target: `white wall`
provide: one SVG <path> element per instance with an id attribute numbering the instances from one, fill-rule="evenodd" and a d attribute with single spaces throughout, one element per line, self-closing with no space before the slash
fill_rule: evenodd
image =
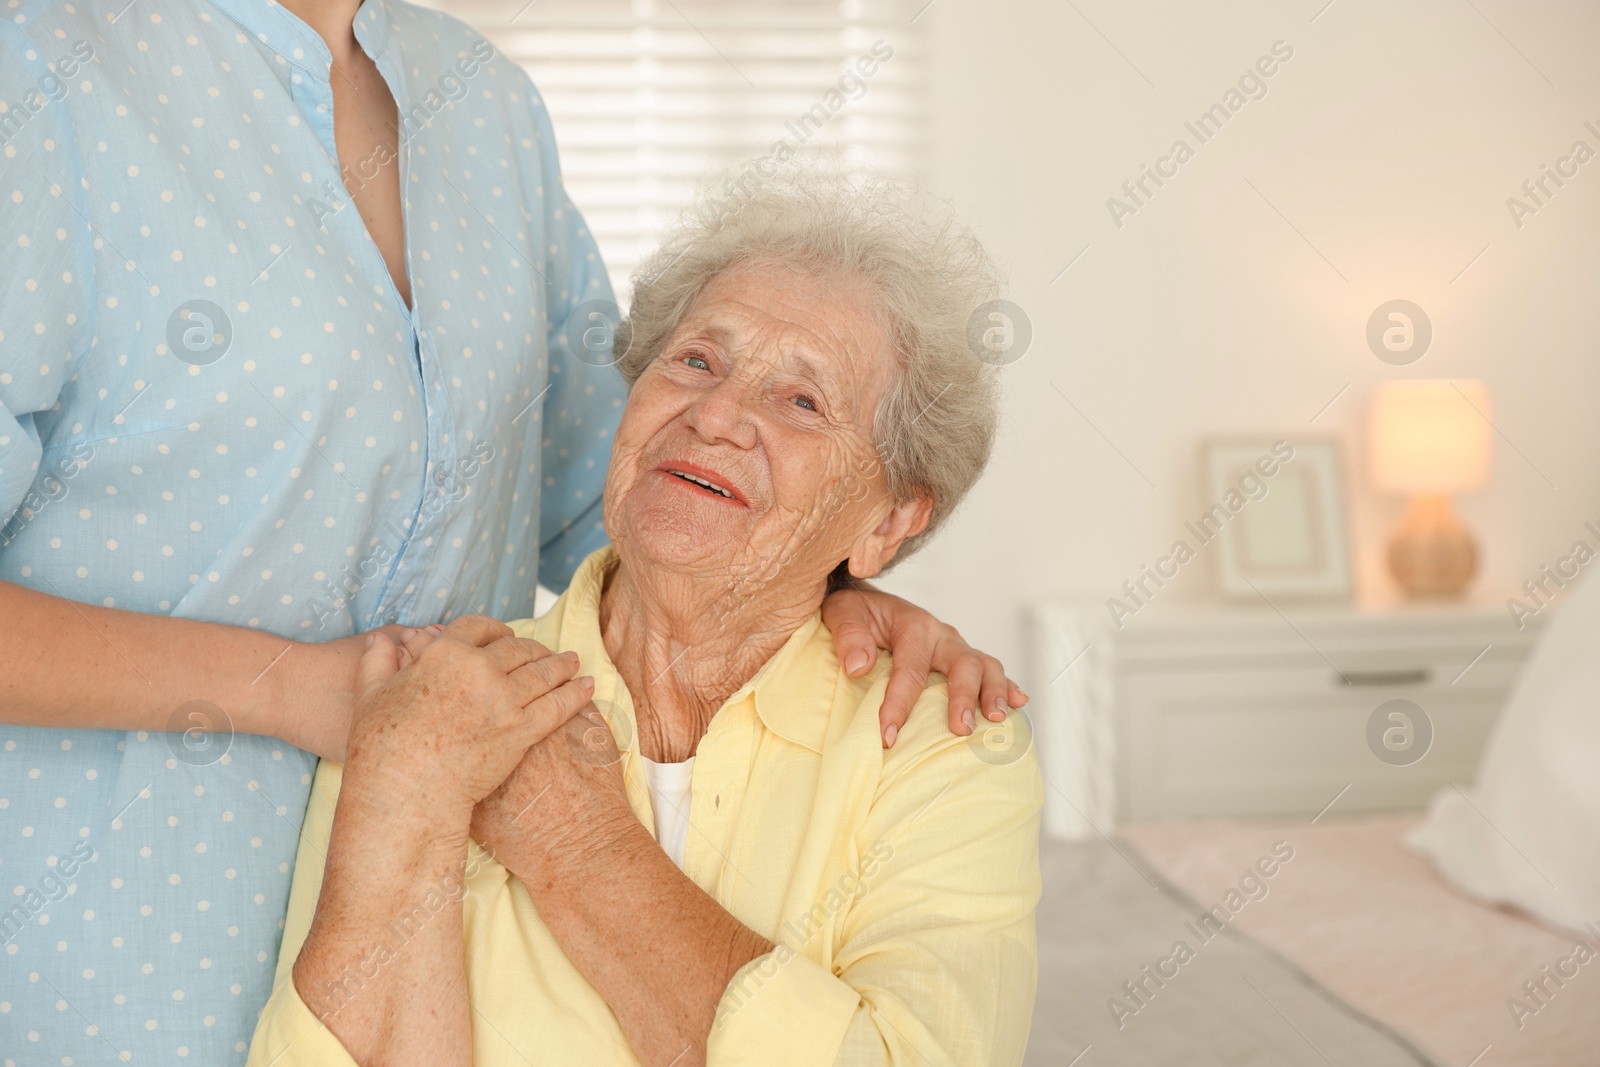
<path id="1" fill-rule="evenodd" d="M 1315 19 L 1324 0 L 1187 5 L 1118 0 L 937 0 L 918 23 L 927 34 L 932 180 L 979 229 L 1036 330 L 1031 351 L 1007 371 L 1005 426 L 992 468 L 944 535 L 888 582 L 960 625 L 970 639 L 1020 667 L 1024 664 L 1023 608 L 1054 595 L 1103 599 L 1168 547 L 1201 503 L 1196 446 L 1206 435 L 1302 431 L 1347 382 L 1351 385 L 1314 425 L 1345 441 L 1359 580 L 1369 594 L 1383 593 L 1382 543 L 1402 504 L 1367 490 L 1359 437 L 1370 387 L 1387 377 L 1484 378 L 1495 401 L 1495 470 L 1488 489 L 1459 501 L 1465 519 L 1481 538 L 1485 588 L 1515 586 L 1565 550 L 1600 513 L 1600 300 L 1600 158 L 1591 162 L 1518 230 L 1504 202 L 1581 138 L 1599 152 L 1600 78 L 1590 54 L 1600 35 L 1600 7 L 1575 0 L 1538 4 L 1337 0 Z M 1199 144 L 1184 128 L 1279 39 L 1295 52 L 1252 100 L 1119 231 L 1105 200 L 1180 137 Z M 1364 344 L 1365 321 L 1378 303 L 1401 296 L 1420 303 L 1435 324 L 1431 351 L 1409 368 L 1382 364 Z M 1207 595 L 1207 561 L 1190 566 L 1160 594 L 1173 600 Z M 1059 281 L 1050 282 L 1087 243 L 1091 248 Z M 1491 248 L 1451 284 L 1486 244 Z"/>

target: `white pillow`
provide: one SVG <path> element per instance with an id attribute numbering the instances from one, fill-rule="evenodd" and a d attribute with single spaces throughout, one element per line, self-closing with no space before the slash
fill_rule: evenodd
<path id="1" fill-rule="evenodd" d="M 1433 859 L 1441 874 L 1465 892 L 1492 902 L 1514 905 L 1537 917 L 1574 930 L 1600 920 L 1600 582 L 1589 575 L 1557 611 L 1537 645 L 1491 735 L 1474 787 L 1447 788 L 1435 795 L 1426 818 L 1407 837 L 1409 845 Z"/>

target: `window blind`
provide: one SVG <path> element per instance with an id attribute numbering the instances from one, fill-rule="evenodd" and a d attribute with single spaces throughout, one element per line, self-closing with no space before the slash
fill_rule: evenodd
<path id="1" fill-rule="evenodd" d="M 469 22 L 533 77 L 553 118 L 567 190 L 588 220 L 621 298 L 626 303 L 629 275 L 690 197 L 698 181 L 762 155 L 821 144 L 836 147 L 844 167 L 907 175 L 921 164 L 920 66 L 914 21 L 919 4 L 876 0 L 499 0 L 431 0 L 431 4 Z"/>

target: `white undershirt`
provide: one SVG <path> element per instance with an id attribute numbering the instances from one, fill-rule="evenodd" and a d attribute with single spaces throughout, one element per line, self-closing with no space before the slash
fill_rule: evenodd
<path id="1" fill-rule="evenodd" d="M 658 763 L 641 755 L 654 816 L 657 841 L 677 866 L 682 869 L 685 857 L 690 808 L 692 775 L 695 757 L 676 763 Z"/>

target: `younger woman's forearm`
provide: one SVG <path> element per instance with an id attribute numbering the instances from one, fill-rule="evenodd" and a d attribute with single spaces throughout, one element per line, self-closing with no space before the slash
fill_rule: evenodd
<path id="1" fill-rule="evenodd" d="M 194 723 L 182 709 L 207 713 L 206 704 L 218 709 L 226 719 L 207 728 L 276 737 L 326 756 L 342 756 L 359 652 L 333 644 L 322 646 L 296 642 L 262 631 L 84 604 L 0 581 L 0 618 L 6 619 L 5 670 L 0 673 L 0 721 L 24 726 L 164 730 L 190 728 Z"/>

